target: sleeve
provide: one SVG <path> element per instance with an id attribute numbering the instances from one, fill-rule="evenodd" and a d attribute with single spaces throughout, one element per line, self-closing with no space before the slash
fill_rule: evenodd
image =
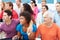
<path id="1" fill-rule="evenodd" d="M 60 27 L 59 27 L 57 32 L 58 34 L 58 40 L 60 40 Z"/>
<path id="2" fill-rule="evenodd" d="M 22 31 L 22 25 L 20 23 L 18 26 L 17 24 L 16 31 L 17 31 L 21 33 L 21 34 L 25 36 L 26 35 L 28 34 Z"/>
<path id="3" fill-rule="evenodd" d="M 39 26 L 36 32 L 36 39 L 40 33 L 40 26 Z"/>
<path id="4" fill-rule="evenodd" d="M 37 28 L 35 24 L 33 24 L 33 32 L 36 32 Z"/>
<path id="5" fill-rule="evenodd" d="M 2 32 L 3 28 L 2 24 L 0 24 L 0 32 Z"/>
<path id="6" fill-rule="evenodd" d="M 16 31 L 21 32 L 21 25 L 19 23 L 16 28 Z"/>
<path id="7" fill-rule="evenodd" d="M 60 26 L 60 19 L 58 14 L 56 13 L 55 12 L 54 18 L 54 22 L 59 26 Z"/>
<path id="8" fill-rule="evenodd" d="M 14 10 L 13 9 L 13 14 L 12 18 L 14 19 L 18 19 L 18 15 L 16 11 Z"/>

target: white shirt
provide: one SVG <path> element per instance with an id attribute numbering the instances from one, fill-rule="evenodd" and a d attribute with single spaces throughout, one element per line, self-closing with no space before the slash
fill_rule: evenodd
<path id="1" fill-rule="evenodd" d="M 19 17 L 21 10 L 21 6 L 19 9 L 18 7 L 15 2 L 14 4 L 13 2 L 14 7 L 13 5 L 13 8 L 18 14 Z M 22 4 L 21 5 L 22 7 Z"/>

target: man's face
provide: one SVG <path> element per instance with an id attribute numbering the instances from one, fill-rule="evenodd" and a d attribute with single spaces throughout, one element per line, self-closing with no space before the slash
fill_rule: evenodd
<path id="1" fill-rule="evenodd" d="M 60 9 L 60 4 L 57 3 L 56 5 L 56 9 L 59 13 Z"/>
<path id="2" fill-rule="evenodd" d="M 46 5 L 46 2 L 43 1 L 41 2 L 42 6 Z"/>
<path id="3" fill-rule="evenodd" d="M 16 4 L 19 5 L 20 3 L 20 1 L 18 0 L 16 0 Z"/>
<path id="4" fill-rule="evenodd" d="M 5 3 L 5 10 L 10 9 L 10 7 L 8 3 Z"/>
<path id="5" fill-rule="evenodd" d="M 3 21 L 8 21 L 6 20 L 10 19 L 10 15 L 9 17 L 5 11 L 3 14 Z"/>

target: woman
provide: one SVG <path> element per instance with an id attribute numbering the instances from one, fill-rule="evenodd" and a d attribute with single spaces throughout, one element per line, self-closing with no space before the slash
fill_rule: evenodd
<path id="1" fill-rule="evenodd" d="M 31 0 L 31 7 L 34 13 L 34 18 L 36 19 L 38 12 L 38 8 L 35 0 Z"/>
<path id="2" fill-rule="evenodd" d="M 22 9 L 21 10 L 22 12 L 27 11 L 31 14 L 31 16 L 33 23 L 37 24 L 35 23 L 34 14 L 34 13 L 31 8 L 29 4 L 25 3 L 22 5 Z"/>
<path id="3" fill-rule="evenodd" d="M 44 17 L 44 23 L 39 25 L 39 26 L 36 33 L 36 38 L 37 38 L 39 34 L 41 36 L 41 40 L 60 40 L 60 31 L 58 27 L 55 23 L 53 23 L 52 17 L 54 16 L 50 14 L 52 13 L 46 12 L 45 13 L 43 17 Z"/>
<path id="4" fill-rule="evenodd" d="M 39 13 L 38 13 L 36 21 L 37 27 L 38 27 L 40 23 L 41 25 L 44 21 L 43 14 L 44 16 L 45 12 L 49 10 L 48 6 L 46 5 L 45 5 L 42 7 L 42 11 Z"/>
<path id="5" fill-rule="evenodd" d="M 20 15 L 20 24 L 18 24 L 16 29 L 17 33 L 17 37 L 21 39 L 19 40 L 35 40 L 35 35 L 36 29 L 37 29 L 35 24 L 31 23 L 33 24 L 30 24 L 31 18 L 31 17 L 30 13 L 25 11 L 26 12 L 22 12 Z"/>

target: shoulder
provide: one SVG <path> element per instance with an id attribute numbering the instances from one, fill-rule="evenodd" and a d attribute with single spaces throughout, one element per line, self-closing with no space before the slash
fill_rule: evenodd
<path id="1" fill-rule="evenodd" d="M 34 23 L 33 25 L 33 32 L 36 32 L 37 28 L 37 27 Z"/>
<path id="2" fill-rule="evenodd" d="M 53 25 L 55 28 L 59 28 L 59 26 L 55 23 L 53 23 Z"/>
<path id="3" fill-rule="evenodd" d="M 40 24 L 38 27 L 39 29 L 44 28 L 44 24 Z"/>
<path id="4" fill-rule="evenodd" d="M 20 24 L 18 24 L 17 27 L 20 28 L 23 26 Z"/>
<path id="5" fill-rule="evenodd" d="M 20 24 L 18 24 L 16 28 L 16 30 L 20 32 L 22 28 L 22 25 Z"/>

